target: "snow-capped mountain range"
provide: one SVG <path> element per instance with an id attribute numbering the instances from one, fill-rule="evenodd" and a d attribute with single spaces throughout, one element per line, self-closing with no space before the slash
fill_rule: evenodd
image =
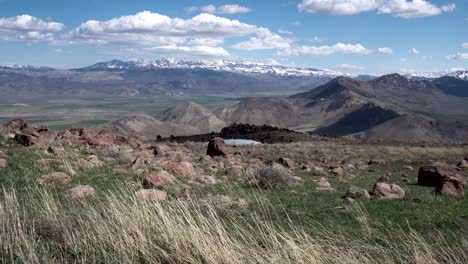
<path id="1" fill-rule="evenodd" d="M 130 71 L 167 69 L 208 70 L 260 75 L 266 75 L 290 77 L 311 77 L 331 79 L 340 76 L 345 76 L 357 78 L 362 77 L 359 75 L 353 75 L 331 70 L 323 69 L 307 68 L 280 65 L 273 63 L 263 63 L 248 61 L 220 60 L 198 60 L 192 61 L 169 58 L 154 60 L 138 59 L 127 61 L 115 60 L 97 63 L 91 66 L 77 69 L 79 71 Z M 462 69 L 456 69 L 445 71 L 434 72 L 408 73 L 403 75 L 409 79 L 426 80 L 431 80 L 445 76 L 449 76 L 468 81 L 468 70 Z M 0 68 L 18 70 L 38 71 L 43 72 L 55 70 L 53 68 L 40 66 L 22 65 L 11 64 L 13 65 L 0 65 Z"/>
<path id="2" fill-rule="evenodd" d="M 8 64 L 10 65 L 0 65 L 0 68 L 18 70 L 37 71 L 50 71 L 54 70 L 53 68 L 44 66 L 40 66 L 24 65 L 12 64 Z"/>
<path id="3" fill-rule="evenodd" d="M 403 75 L 406 77 L 412 79 L 428 80 L 435 79 L 446 76 L 457 78 L 463 80 L 468 81 L 468 70 L 460 69 L 459 70 L 451 71 L 428 72 L 418 73 L 410 73 Z"/>
<path id="4" fill-rule="evenodd" d="M 281 76 L 311 76 L 336 77 L 348 74 L 330 70 L 322 70 L 311 68 L 305 68 L 284 66 L 276 64 L 261 63 L 248 61 L 218 60 L 203 60 L 191 61 L 166 58 L 167 59 L 149 60 L 142 59 L 127 61 L 114 60 L 112 61 L 99 63 L 79 70 L 144 70 L 167 69 L 184 69 L 221 71 L 251 74 L 265 74 Z"/>

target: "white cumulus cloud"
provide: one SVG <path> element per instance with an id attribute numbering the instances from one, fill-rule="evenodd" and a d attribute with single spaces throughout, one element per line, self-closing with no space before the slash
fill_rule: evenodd
<path id="1" fill-rule="evenodd" d="M 326 13 L 336 15 L 353 15 L 364 12 L 372 11 L 376 11 L 381 14 L 387 14 L 403 18 L 417 18 L 438 15 L 444 12 L 451 12 L 455 10 L 456 6 L 453 2 L 446 5 L 440 6 L 433 4 L 426 0 L 301 0 L 303 1 L 297 6 L 300 11 L 312 13 Z"/>
<path id="2" fill-rule="evenodd" d="M 298 9 L 301 11 L 313 13 L 327 13 L 337 15 L 352 15 L 363 12 L 372 10 L 376 8 L 377 4 L 376 0 L 320 0 L 304 0 L 298 5 Z"/>
<path id="3" fill-rule="evenodd" d="M 233 47 L 237 49 L 246 50 L 255 50 L 276 49 L 282 49 L 289 48 L 292 41 L 291 39 L 282 37 L 282 36 L 273 33 L 269 30 L 265 28 L 260 28 L 260 29 L 256 36 L 251 38 L 246 41 L 241 42 L 234 45 Z"/>
<path id="4" fill-rule="evenodd" d="M 382 54 L 393 54 L 393 50 L 392 48 L 384 47 L 382 48 L 378 48 L 378 52 Z"/>
<path id="5" fill-rule="evenodd" d="M 56 22 L 51 21 L 47 22 L 36 17 L 29 15 L 20 15 L 12 17 L 0 17 L 0 40 L 9 41 L 24 41 L 31 42 L 54 41 L 54 34 L 51 32 L 56 32 L 60 31 L 64 29 L 64 24 Z"/>
<path id="6" fill-rule="evenodd" d="M 420 51 L 415 48 L 410 48 L 412 49 L 408 50 L 408 53 L 416 55 L 420 53 Z"/>
<path id="7" fill-rule="evenodd" d="M 456 54 L 455 54 L 447 56 L 447 59 L 454 60 L 468 60 L 468 53 L 458 53 Z"/>
<path id="8" fill-rule="evenodd" d="M 229 56 L 229 52 L 222 47 L 226 38 L 234 37 L 246 39 L 234 45 L 234 48 L 245 50 L 280 49 L 289 48 L 292 40 L 279 35 L 266 28 L 241 22 L 239 20 L 229 19 L 211 14 L 203 13 L 188 19 L 175 18 L 148 11 L 144 11 L 137 14 L 119 17 L 104 21 L 91 20 L 83 23 L 67 35 L 66 39 L 69 44 L 112 45 L 135 45 L 150 49 L 149 51 L 156 53 L 175 53 L 190 54 L 205 56 Z"/>
<path id="9" fill-rule="evenodd" d="M 191 14 L 192 13 L 199 11 L 206 13 L 215 14 L 237 14 L 248 13 L 252 11 L 249 7 L 242 6 L 235 4 L 231 4 L 229 5 L 224 5 L 217 7 L 213 5 L 201 6 L 200 7 L 196 6 L 192 6 L 185 9 L 187 13 Z"/>
<path id="10" fill-rule="evenodd" d="M 467 49 L 468 49 L 468 42 L 462 44 L 462 48 Z"/>
<path id="11" fill-rule="evenodd" d="M 277 52 L 277 55 L 284 56 L 317 56 L 330 55 L 339 53 L 344 54 L 364 54 L 364 55 L 372 53 L 372 50 L 368 49 L 360 44 L 350 44 L 339 43 L 329 46 L 328 45 L 324 46 L 302 46 L 281 50 Z"/>

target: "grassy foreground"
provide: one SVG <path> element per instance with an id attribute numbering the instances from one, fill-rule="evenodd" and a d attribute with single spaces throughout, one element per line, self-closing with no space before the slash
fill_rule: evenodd
<path id="1" fill-rule="evenodd" d="M 336 192 L 316 192 L 316 180 L 323 175 L 299 170 L 293 172 L 304 180 L 301 184 L 284 188 L 264 190 L 245 188 L 242 175 L 225 177 L 223 169 L 213 175 L 219 183 L 211 184 L 178 176 L 176 183 L 166 188 L 170 198 L 162 203 L 140 201 L 134 197 L 134 184 L 143 181 L 144 175 L 114 172 L 113 168 L 120 166 L 118 160 L 110 160 L 103 167 L 88 169 L 77 168 L 73 161 L 83 153 L 68 148 L 66 158 L 53 158 L 40 149 L 18 147 L 0 141 L 0 149 L 7 158 L 9 166 L 0 171 L 0 182 L 3 188 L 0 192 L 0 259 L 1 263 L 422 263 L 468 263 L 468 199 L 433 196 L 432 189 L 415 185 L 416 170 L 408 171 L 405 166 L 419 167 L 431 157 L 439 161 L 452 162 L 466 153 L 466 149 L 453 147 L 430 148 L 392 147 L 386 153 L 388 164 L 363 170 L 356 169 L 342 178 L 325 173 Z M 255 147 L 265 153 L 274 153 L 276 149 L 290 149 L 289 156 L 298 160 L 302 157 L 315 160 L 306 150 L 314 147 L 318 157 L 339 155 L 349 158 L 359 157 L 364 160 L 383 152 L 383 147 L 338 146 L 334 143 L 309 143 L 302 149 L 291 144 L 239 147 L 239 151 L 253 153 Z M 371 190 L 376 180 L 389 171 L 393 172 L 392 181 L 402 186 L 407 192 L 405 199 L 385 201 L 370 200 L 346 203 L 341 198 L 351 184 Z M 48 187 L 37 185 L 37 178 L 46 173 L 68 169 L 77 170 L 72 182 Z M 79 184 L 88 184 L 96 188 L 96 195 L 86 199 L 72 199 L 63 196 L 63 190 Z M 204 164 L 197 156 L 203 154 L 204 144 L 172 145 L 177 152 L 182 150 L 194 157 L 194 166 L 203 168 Z M 192 191 L 192 199 L 188 201 L 179 198 L 180 192 L 188 188 Z M 409 182 L 399 176 L 404 173 L 408 175 Z M 348 156 L 338 152 L 352 150 Z"/>
<path id="2" fill-rule="evenodd" d="M 358 230 L 359 237 L 352 238 L 327 230 L 327 226 L 317 227 L 315 232 L 309 233 L 291 224 L 286 229 L 280 228 L 274 224 L 274 220 L 265 219 L 265 215 L 252 214 L 241 217 L 220 217 L 213 207 L 201 208 L 194 204 L 173 201 L 162 204 L 143 202 L 132 199 L 121 190 L 106 194 L 101 201 L 62 201 L 46 191 L 36 193 L 37 197 L 31 197 L 26 201 L 20 201 L 13 191 L 3 190 L 0 210 L 1 258 L 3 263 L 468 263 L 468 243 L 464 238 L 454 241 L 445 234 L 436 235 L 428 240 L 414 230 L 405 230 L 395 227 L 384 232 L 375 231 L 367 225 L 367 215 L 359 204 L 353 206 L 351 211 L 359 225 Z"/>

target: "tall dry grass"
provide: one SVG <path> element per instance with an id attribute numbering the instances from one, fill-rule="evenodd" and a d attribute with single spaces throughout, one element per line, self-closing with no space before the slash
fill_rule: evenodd
<path id="1" fill-rule="evenodd" d="M 0 260 L 4 263 L 217 263 L 382 263 L 468 263 L 468 242 L 464 240 L 454 245 L 442 236 L 435 238 L 436 244 L 430 244 L 421 235 L 414 232 L 405 233 L 397 228 L 384 233 L 377 233 L 368 225 L 366 212 L 358 205 L 352 209 L 358 221 L 362 221 L 361 237 L 351 237 L 339 233 L 339 227 L 317 227 L 317 232 L 313 234 L 307 233 L 290 223 L 288 228 L 279 228 L 264 215 L 253 215 L 242 217 L 221 217 L 212 207 L 200 207 L 194 203 L 188 203 L 175 200 L 164 203 L 152 203 L 135 200 L 122 189 L 106 195 L 104 199 L 95 199 L 80 201 L 62 200 L 47 191 L 33 192 L 27 197 L 19 197 L 14 191 L 4 190 L 0 200 Z"/>

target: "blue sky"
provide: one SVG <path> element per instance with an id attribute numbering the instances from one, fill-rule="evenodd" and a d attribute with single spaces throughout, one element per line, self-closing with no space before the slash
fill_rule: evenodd
<path id="1" fill-rule="evenodd" d="M 222 1 L 218 0 L 205 1 L 189 0 L 86 0 L 74 1 L 52 0 L 0 0 L 0 64 L 21 64 L 44 65 L 60 68 L 80 67 L 112 59 L 126 60 L 136 58 L 156 59 L 162 57 L 171 57 L 187 59 L 216 59 L 253 60 L 292 65 L 331 69 L 351 73 L 367 73 L 376 74 L 393 72 L 428 71 L 448 70 L 454 68 L 468 68 L 468 1 L 464 0 L 264 0 L 249 1 L 243 0 Z"/>

